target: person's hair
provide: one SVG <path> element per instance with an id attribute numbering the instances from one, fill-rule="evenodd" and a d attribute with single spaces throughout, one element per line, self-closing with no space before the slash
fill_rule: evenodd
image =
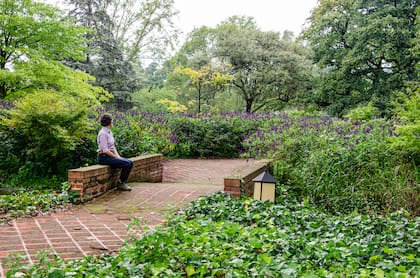
<path id="1" fill-rule="evenodd" d="M 100 124 L 103 126 L 107 126 L 111 123 L 112 119 L 113 118 L 109 115 L 105 114 L 101 116 L 100 120 Z"/>

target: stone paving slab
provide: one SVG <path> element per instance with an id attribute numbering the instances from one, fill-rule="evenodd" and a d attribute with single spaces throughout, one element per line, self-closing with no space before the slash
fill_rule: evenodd
<path id="1" fill-rule="evenodd" d="M 140 218 L 141 222 L 151 228 L 161 223 L 167 214 L 183 208 L 189 203 L 201 196 L 209 195 L 215 192 L 223 190 L 223 178 L 232 174 L 237 169 L 248 166 L 254 162 L 252 160 L 232 159 L 172 159 L 163 161 L 163 183 L 132 183 L 132 192 L 112 191 L 101 197 L 79 206 L 75 206 L 68 210 L 30 218 L 21 218 L 0 226 L 0 277 L 5 277 L 6 272 L 5 259 L 17 252 L 26 256 L 26 262 L 31 264 L 38 261 L 40 251 L 45 251 L 50 254 L 56 254 L 65 259 L 73 259 L 108 252 L 117 252 L 127 237 L 127 229 L 130 222 L 133 218 Z"/>

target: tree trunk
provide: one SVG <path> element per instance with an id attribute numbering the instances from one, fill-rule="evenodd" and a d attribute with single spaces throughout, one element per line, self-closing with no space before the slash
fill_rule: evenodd
<path id="1" fill-rule="evenodd" d="M 0 100 L 4 99 L 6 96 L 6 86 L 4 82 L 1 82 L 0 85 Z"/>
<path id="2" fill-rule="evenodd" d="M 252 97 L 251 99 L 248 99 L 250 98 L 246 99 L 246 111 L 247 113 L 251 113 L 252 109 L 251 111 L 252 107 L 253 101 Z"/>
<path id="3" fill-rule="evenodd" d="M 198 102 L 198 113 L 201 113 L 201 90 L 197 93 L 199 93 Z"/>
<path id="4" fill-rule="evenodd" d="M 200 115 L 201 111 L 201 86 L 199 83 L 198 88 L 198 112 Z"/>
<path id="5" fill-rule="evenodd" d="M 0 82 L 0 100 L 4 99 L 6 96 L 6 86 L 5 82 Z M 0 70 L 5 70 L 6 66 L 6 62 L 1 62 L 0 65 Z M 6 57 L 4 57 L 5 55 L 6 54 L 2 55 L 2 59 L 0 60 L 5 61 L 6 61 Z"/>

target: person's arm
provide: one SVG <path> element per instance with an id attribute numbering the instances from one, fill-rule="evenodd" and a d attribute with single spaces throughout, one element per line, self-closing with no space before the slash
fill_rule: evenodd
<path id="1" fill-rule="evenodd" d="M 103 153 L 105 154 L 112 157 L 116 158 L 120 157 L 117 151 L 116 150 L 114 151 L 109 150 L 109 151 Z"/>
<path id="2" fill-rule="evenodd" d="M 120 158 L 120 156 L 116 148 L 115 148 L 114 153 L 118 159 L 119 156 Z"/>

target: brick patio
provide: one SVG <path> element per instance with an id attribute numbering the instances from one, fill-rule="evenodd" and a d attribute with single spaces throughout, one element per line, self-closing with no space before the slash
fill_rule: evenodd
<path id="1" fill-rule="evenodd" d="M 172 159 L 163 161 L 163 183 L 133 183 L 129 185 L 134 189 L 130 192 L 112 191 L 99 198 L 79 206 L 74 206 L 71 210 L 29 218 L 21 218 L 0 226 L 0 277 L 4 277 L 7 269 L 3 261 L 12 254 L 16 252 L 26 255 L 28 264 L 38 261 L 39 252 L 44 250 L 51 254 L 55 253 L 64 259 L 72 259 L 94 254 L 118 251 L 127 236 L 127 226 L 133 218 L 139 217 L 144 224 L 150 227 L 160 224 L 168 212 L 180 209 L 199 197 L 223 190 L 223 178 L 232 174 L 235 169 L 248 166 L 254 162 L 252 160 L 232 159 Z"/>

